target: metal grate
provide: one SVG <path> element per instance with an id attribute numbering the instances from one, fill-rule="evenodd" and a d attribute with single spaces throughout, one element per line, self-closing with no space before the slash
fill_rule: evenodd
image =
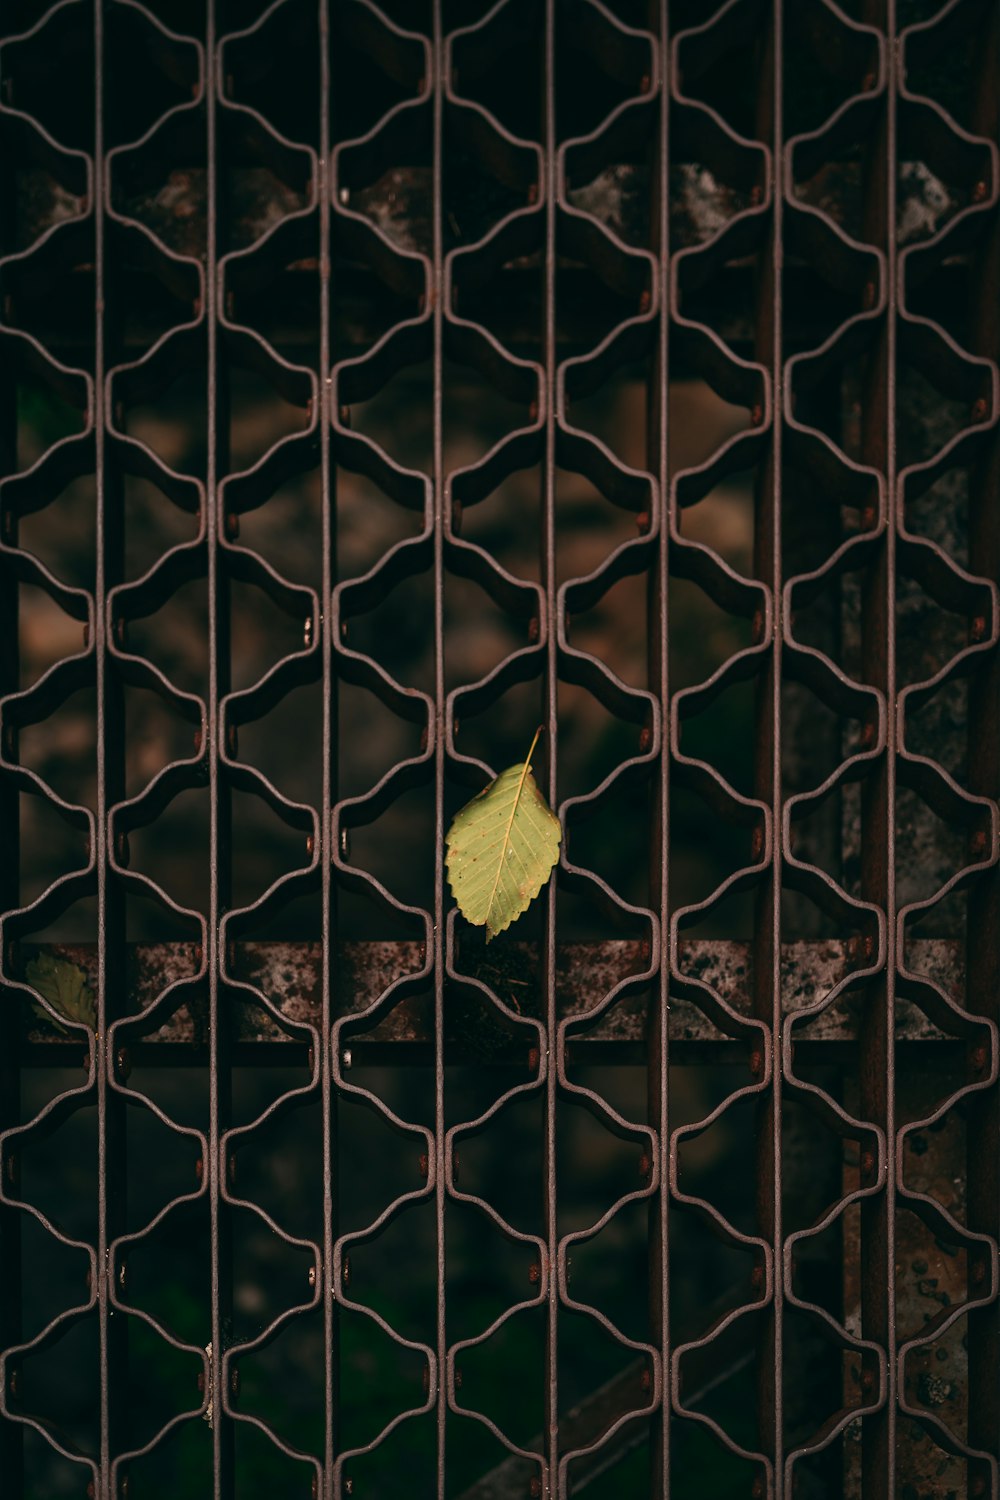
<path id="1" fill-rule="evenodd" d="M 12 1496 L 462 1496 L 997 1496 L 1000 1445 L 998 911 L 998 82 L 1000 13 L 992 0 L 464 0 L 59 0 L 6 0 L 0 25 L 1 604 L 0 1475 Z M 516 930 L 488 949 L 454 912 L 442 869 L 447 821 L 474 789 L 524 751 L 539 718 L 546 730 L 537 770 L 566 831 L 558 875 Z M 30 982 L 40 955 L 82 968 L 95 994 L 94 1026 L 71 1019 Z"/>

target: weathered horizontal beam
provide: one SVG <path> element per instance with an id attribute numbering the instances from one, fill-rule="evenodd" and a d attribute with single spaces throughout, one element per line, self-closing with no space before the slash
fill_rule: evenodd
<path id="1" fill-rule="evenodd" d="M 338 943 L 334 968 L 333 1014 L 339 1017 L 365 1012 L 400 979 L 407 980 L 373 1024 L 344 1027 L 343 1045 L 355 1064 L 433 1048 L 433 997 L 421 978 L 423 945 L 413 940 Z M 128 1038 L 130 1046 L 156 1045 L 164 1062 L 178 1054 L 192 1062 L 207 1044 L 207 1002 L 198 949 L 190 942 L 129 945 L 122 978 L 121 1010 L 137 1018 Z M 293 1028 L 321 1024 L 322 949 L 316 942 L 249 942 L 235 946 L 230 965 L 239 980 L 258 989 Z M 563 1018 L 592 1011 L 622 978 L 644 973 L 649 964 L 636 940 L 561 944 L 557 969 L 559 1011 Z M 497 1063 L 522 1059 L 533 1044 L 529 1029 L 511 1024 L 475 984 L 453 984 L 448 992 L 446 1043 L 455 1055 Z M 462 968 L 523 1017 L 541 1014 L 538 954 L 532 943 L 509 941 L 502 948 L 471 947 L 462 957 Z M 803 1010 L 829 994 L 859 962 L 844 941 L 803 941 L 782 945 L 782 986 L 786 1011 Z M 749 1015 L 753 959 L 748 942 L 691 940 L 680 944 L 679 971 L 708 985 L 739 1014 Z M 641 984 L 625 990 L 592 1026 L 570 1036 L 575 1055 L 595 1058 L 608 1048 L 619 1061 L 640 1060 L 645 1056 L 650 988 Z M 671 1048 L 679 1060 L 740 1058 L 747 1046 L 724 1034 L 690 996 L 672 996 L 669 1018 Z M 306 1046 L 239 988 L 231 989 L 234 1044 L 260 1061 L 273 1052 L 290 1060 L 289 1048 Z M 823 1055 L 832 1057 L 829 1044 L 854 1044 L 868 991 L 858 984 L 801 1029 L 800 1047 L 823 1042 Z M 909 962 L 960 1001 L 965 990 L 962 945 L 949 939 L 924 939 L 910 943 Z M 948 1041 L 917 1006 L 901 998 L 897 1002 L 897 1042 Z M 25 1007 L 25 1055 L 79 1046 Z M 96 949 L 91 945 L 57 944 L 45 950 L 83 968 L 92 984 L 96 982 Z M 163 992 L 180 980 L 177 1007 L 143 1023 L 143 1016 Z"/>

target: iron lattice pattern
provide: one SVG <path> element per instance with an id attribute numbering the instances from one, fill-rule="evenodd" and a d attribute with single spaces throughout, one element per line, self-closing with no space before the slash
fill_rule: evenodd
<path id="1" fill-rule="evenodd" d="M 996 1496 L 998 1492 L 998 775 L 997 8 L 991 0 L 466 0 L 59 0 L 6 0 L 0 40 L 1 660 L 0 1471 L 5 1496 L 569 1496 Z M 546 729 L 535 767 L 566 832 L 556 877 L 518 927 L 489 947 L 456 914 L 444 879 L 443 837 L 455 808 L 525 749 L 538 722 Z"/>

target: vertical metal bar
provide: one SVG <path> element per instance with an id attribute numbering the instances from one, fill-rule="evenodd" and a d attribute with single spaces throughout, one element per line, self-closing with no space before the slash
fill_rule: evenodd
<path id="1" fill-rule="evenodd" d="M 658 23 L 660 101 L 653 176 L 654 210 L 652 219 L 659 270 L 660 312 L 654 358 L 649 463 L 659 488 L 659 531 L 657 555 L 652 572 L 650 688 L 659 698 L 663 728 L 658 776 L 654 788 L 653 897 L 658 903 L 661 937 L 659 974 L 651 993 L 648 1077 L 648 1116 L 659 1137 L 659 1186 L 650 1206 L 650 1307 L 652 1336 L 660 1347 L 663 1377 L 660 1408 L 652 1422 L 652 1461 L 650 1467 L 650 1493 L 654 1500 L 670 1500 L 670 1418 L 669 1397 L 670 1343 L 669 1271 L 669 1139 L 669 948 L 666 937 L 670 930 L 669 825 L 671 758 L 668 631 L 671 500 L 669 461 L 669 283 L 670 224 L 669 175 L 670 112 L 669 22 L 667 0 L 659 0 Z"/>
<path id="2" fill-rule="evenodd" d="M 20 1342 L 22 1334 L 22 1278 L 21 1211 L 0 1203 L 0 1349 L 5 1350 Z M 0 986 L 0 1132 L 20 1124 L 21 1104 L 20 1012 L 24 998 L 13 998 Z M 0 773 L 0 818 L 4 855 L 0 868 L 0 911 L 10 911 L 20 906 L 20 794 L 13 776 Z M 0 697 L 17 692 L 20 685 L 19 583 L 6 561 L 0 581 Z M 16 471 L 18 434 L 17 392 L 11 369 L 0 370 L 0 466 L 5 477 Z M 23 1424 L 0 1419 L 0 1472 L 17 1495 L 23 1485 Z M 6 152 L 0 159 L 0 255 L 6 256 L 15 245 L 15 163 Z M 6 729 L 5 759 L 12 763 L 18 759 L 18 734 L 12 726 Z M 3 517 L 6 536 L 12 546 L 17 546 L 17 519 L 13 512 Z M 13 969 L 8 957 L 8 973 Z"/>
<path id="3" fill-rule="evenodd" d="M 333 1256 L 336 1228 L 334 1175 L 336 1170 L 334 1135 L 336 1126 L 331 1054 L 333 951 L 336 930 L 335 891 L 332 876 L 332 811 L 337 792 L 338 771 L 337 708 L 331 632 L 332 597 L 335 578 L 335 481 L 331 460 L 332 387 L 331 360 L 331 153 L 330 0 L 318 0 L 319 66 L 319 115 L 318 184 L 320 300 L 319 371 L 320 490 L 322 525 L 322 571 L 320 617 L 322 664 L 322 735 L 323 775 L 318 857 L 321 880 L 322 1002 L 320 1077 L 323 1144 L 323 1233 L 320 1278 L 324 1339 L 324 1435 L 322 1500 L 331 1500 L 337 1436 L 337 1350 L 335 1338 L 336 1301 L 332 1294 Z"/>
<path id="4" fill-rule="evenodd" d="M 966 1171 L 967 1175 L 968 1229 L 1000 1239 L 1000 1085 L 994 1083 L 989 1089 L 968 1099 Z M 985 1306 L 970 1310 L 968 1331 L 969 1407 L 968 1444 L 1000 1458 L 1000 1303 L 996 1298 Z M 971 894 L 967 922 L 967 1009 L 1000 1022 L 1000 994 L 996 983 L 1000 965 L 1000 873 L 996 867 L 982 877 Z M 974 692 L 970 706 L 970 791 L 978 795 L 998 795 L 1000 753 L 1000 658 L 994 654 Z M 995 499 L 1000 485 L 1000 447 L 995 438 L 980 495 L 988 498 L 988 514 L 979 540 L 971 551 L 976 570 L 1000 583 L 1000 549 Z M 973 1266 L 971 1272 L 983 1274 L 982 1266 Z"/>
<path id="5" fill-rule="evenodd" d="M 434 596 L 434 649 L 435 735 L 434 742 L 435 836 L 434 945 L 435 1193 L 437 1307 L 436 1312 L 436 1347 L 438 1374 L 436 1398 L 437 1500 L 444 1500 L 446 1489 L 447 1358 L 445 1224 L 446 1201 L 444 1088 L 445 878 L 445 824 L 446 684 L 444 654 L 444 544 L 445 508 L 450 502 L 446 490 L 443 436 L 443 302 L 444 290 L 443 205 L 443 175 L 444 35 L 441 0 L 434 0 L 433 19 L 432 181 L 433 185 L 432 249 L 433 409 Z"/>
<path id="6" fill-rule="evenodd" d="M 95 1058 L 98 1135 L 98 1188 L 97 1301 L 100 1373 L 99 1500 L 114 1500 L 113 1456 L 120 1447 L 126 1385 L 126 1322 L 114 1313 L 111 1297 L 111 1245 L 125 1227 L 124 1109 L 114 1078 L 115 1061 L 107 1046 L 110 1027 L 122 1005 L 117 989 L 122 971 L 121 956 L 124 933 L 122 900 L 110 868 L 110 812 L 123 795 L 122 695 L 109 654 L 108 595 L 122 575 L 122 519 L 119 487 L 109 473 L 106 440 L 107 275 L 103 193 L 104 175 L 105 0 L 94 0 L 94 253 L 95 277 L 94 375 L 95 482 L 96 507 L 95 550 L 96 790 L 95 857 L 98 905 L 98 931 Z"/>
<path id="7" fill-rule="evenodd" d="M 547 622 L 544 692 L 548 797 L 551 806 L 558 810 L 557 755 L 558 681 L 559 672 L 557 602 L 556 527 L 557 324 L 556 319 L 557 269 L 557 216 L 556 15 L 556 0 L 546 0 L 544 59 L 545 260 L 543 357 L 545 390 L 545 442 L 541 570 Z M 555 1496 L 559 1472 L 558 1337 L 558 1247 L 556 1110 L 558 1069 L 552 1052 L 558 1036 L 556 972 L 557 874 L 545 890 L 544 974 L 543 987 L 548 1064 L 546 1083 L 544 1162 L 545 1188 L 545 1231 L 547 1262 L 546 1405 L 545 1421 L 546 1497 Z"/>
<path id="8" fill-rule="evenodd" d="M 227 956 L 221 946 L 221 923 L 229 904 L 230 800 L 222 763 L 220 704 L 230 684 L 228 590 L 219 544 L 224 520 L 220 510 L 218 479 L 225 473 L 227 437 L 220 386 L 223 379 L 218 346 L 219 135 L 216 102 L 218 83 L 216 0 L 207 0 L 205 66 L 206 150 L 206 221 L 205 314 L 207 357 L 207 389 L 206 534 L 209 643 L 207 725 L 210 837 L 210 878 L 208 924 L 210 1162 L 208 1173 L 211 1270 L 211 1381 L 214 1418 L 212 1426 L 214 1500 L 229 1500 L 233 1493 L 233 1433 L 223 1381 L 223 1358 L 231 1330 L 230 1220 L 224 1199 L 225 1163 L 222 1159 L 222 1144 L 231 1113 L 230 1030 L 224 987 Z"/>
<path id="9" fill-rule="evenodd" d="M 896 111 L 898 59 L 895 0 L 877 0 L 877 12 L 864 18 L 883 28 L 887 40 L 884 109 L 873 143 L 873 171 L 867 187 L 865 238 L 885 250 L 886 310 L 878 344 L 872 356 L 863 415 L 862 449 L 864 460 L 884 475 L 886 515 L 881 557 L 867 577 L 863 588 L 862 649 L 865 679 L 884 692 L 887 708 L 886 752 L 862 789 L 862 897 L 883 908 L 886 921 L 886 959 L 882 986 L 873 986 L 866 1000 L 861 1029 L 861 1097 L 864 1117 L 880 1124 L 885 1132 L 887 1155 L 885 1190 L 862 1201 L 861 1290 L 863 1333 L 883 1344 L 887 1361 L 886 1400 L 879 1410 L 863 1421 L 862 1488 L 865 1497 L 891 1497 L 895 1492 L 896 1452 L 895 1200 L 896 1164 L 894 1057 L 896 964 L 895 823 L 897 729 L 895 641 L 896 513 L 896 309 L 899 292 L 896 235 Z"/>
<path id="10" fill-rule="evenodd" d="M 1000 1084 L 970 1097 L 967 1131 L 968 1230 L 1000 1238 Z M 968 1335 L 969 1383 L 969 1444 L 1000 1457 L 1000 1302 L 995 1297 L 987 1306 L 970 1311 Z M 996 983 L 1000 965 L 1000 866 L 982 874 L 971 891 L 967 921 L 967 1009 L 1000 1022 L 1000 994 Z M 993 651 L 971 684 L 969 731 L 969 789 L 974 795 L 1000 796 L 1000 653 Z M 969 555 L 973 571 L 1000 584 L 1000 516 L 996 502 L 1000 489 L 1000 426 L 995 426 L 980 465 L 971 477 Z M 1000 361 L 1000 288 L 996 277 L 1000 259 L 1000 221 L 995 212 L 969 279 L 973 289 L 972 346 L 976 354 Z M 981 60 L 980 89 L 974 124 L 975 132 L 1000 144 L 1000 105 L 996 84 L 1000 63 L 1000 9 L 993 6 L 985 33 L 976 39 Z M 986 1477 L 979 1474 L 970 1480 L 970 1494 L 987 1493 Z"/>
<path id="11" fill-rule="evenodd" d="M 20 1210 L 0 1203 L 0 1349 L 5 1350 L 21 1342 L 22 1333 L 22 1260 Z M 21 1123 L 19 1031 L 21 1001 L 5 994 L 0 995 L 0 1132 Z M 19 827 L 18 792 L 6 777 L 0 793 L 0 825 L 4 830 L 5 871 L 0 880 L 0 904 L 6 911 L 18 906 L 19 866 Z M 23 1423 L 0 1419 L 0 1471 L 14 1496 L 23 1493 Z M 0 593 L 0 633 L 11 619 L 6 596 L 14 596 L 14 634 L 4 643 L 16 646 L 17 590 L 8 579 Z M 0 676 L 0 693 L 8 690 L 9 679 L 4 670 Z"/>
<path id="12" fill-rule="evenodd" d="M 782 1374 L 783 1370 L 782 1189 L 781 1117 L 782 1113 L 782 987 L 781 964 L 782 814 L 782 455 L 784 370 L 782 286 L 783 246 L 783 0 L 773 0 L 769 32 L 763 47 L 758 112 L 758 138 L 768 143 L 771 156 L 772 200 L 769 252 L 763 262 L 757 309 L 757 355 L 770 370 L 772 398 L 772 432 L 758 494 L 755 546 L 757 576 L 766 583 L 772 598 L 772 637 L 757 700 L 756 795 L 772 808 L 771 872 L 759 895 L 755 921 L 754 954 L 755 1014 L 772 1029 L 772 1084 L 761 1100 L 757 1147 L 757 1205 L 761 1233 L 770 1236 L 773 1248 L 773 1300 L 758 1358 L 758 1397 L 762 1446 L 773 1462 L 773 1494 L 777 1500 L 784 1494 Z"/>

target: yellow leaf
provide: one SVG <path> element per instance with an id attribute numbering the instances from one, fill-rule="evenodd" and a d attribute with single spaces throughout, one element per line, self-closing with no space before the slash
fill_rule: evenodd
<path id="1" fill-rule="evenodd" d="M 526 761 L 509 767 L 455 815 L 447 836 L 447 870 L 450 887 L 465 918 L 474 925 L 486 925 L 488 942 L 520 916 L 545 885 L 558 858 L 562 827 L 549 807 L 532 774 L 531 757 L 541 731 L 537 731 Z"/>

